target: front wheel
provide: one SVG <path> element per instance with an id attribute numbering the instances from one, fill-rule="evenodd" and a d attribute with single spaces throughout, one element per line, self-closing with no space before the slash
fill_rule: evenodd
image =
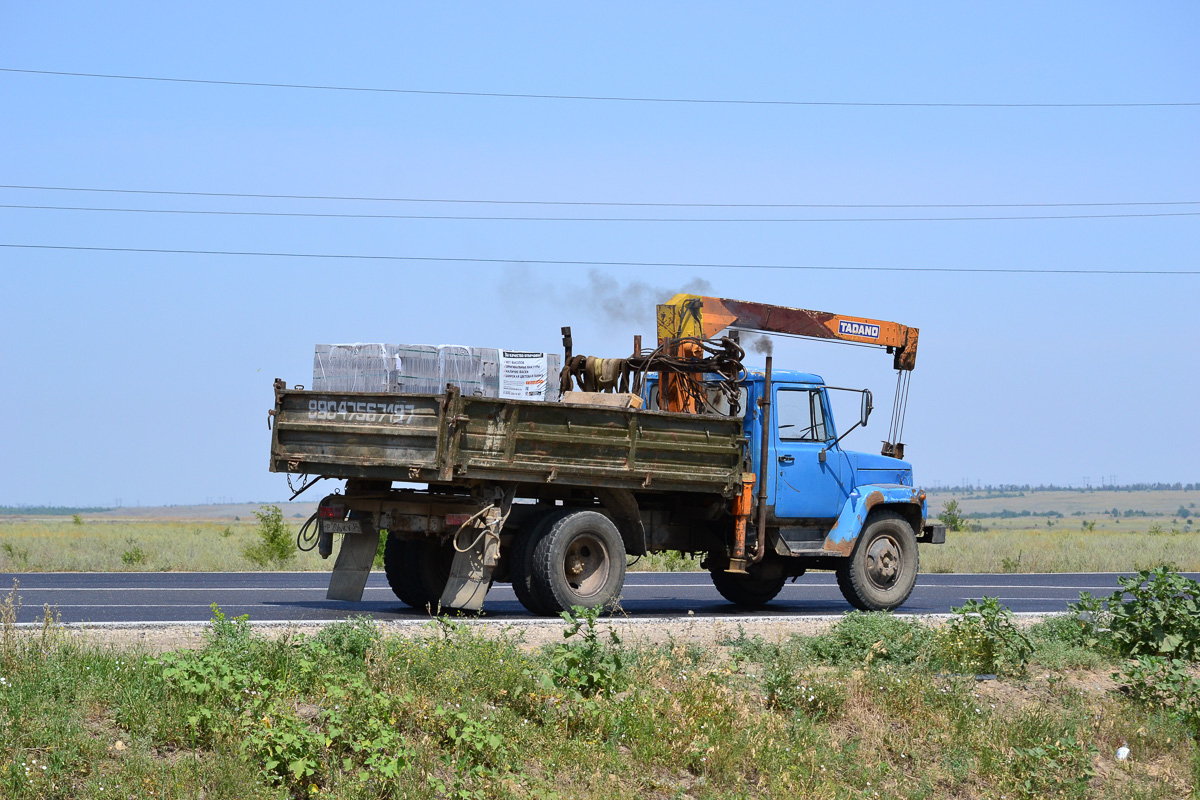
<path id="1" fill-rule="evenodd" d="M 880 511 L 872 514 L 859 537 L 851 556 L 843 561 L 837 569 L 837 581 L 844 598 L 857 609 L 865 611 L 889 611 L 898 607 L 906 601 L 914 587 L 919 568 L 918 546 L 912 527 L 904 517 L 892 511 Z"/>
<path id="2" fill-rule="evenodd" d="M 547 614 L 559 613 L 573 606 L 588 608 L 611 606 L 619 599 L 625 578 L 626 552 L 620 533 L 608 517 L 593 511 L 575 511 L 556 520 L 542 533 L 534 546 L 531 568 L 531 586 L 536 598 L 537 607 Z"/>

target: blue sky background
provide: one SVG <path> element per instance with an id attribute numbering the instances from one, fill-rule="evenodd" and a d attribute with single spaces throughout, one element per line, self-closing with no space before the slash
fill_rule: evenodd
<path id="1" fill-rule="evenodd" d="M 652 297 L 701 278 L 713 294 L 900 321 L 922 329 L 905 438 L 919 482 L 1064 483 L 1196 480 L 1199 276 L 1016 275 L 479 265 L 0 249 L 0 504 L 190 503 L 208 499 L 267 500 L 285 497 L 284 477 L 267 472 L 272 378 L 309 384 L 313 343 L 380 341 L 557 349 L 559 325 L 573 325 L 577 352 L 623 356 L 635 333 L 652 334 Z M 660 104 L 374 94 L 152 83 L 0 73 L 0 184 L 401 197 L 744 203 L 995 203 L 1200 201 L 1200 108 L 854 108 Z M 0 2 L 0 67 L 252 81 L 525 93 L 890 102 L 1200 102 L 1200 8 L 1189 3 L 828 4 L 350 4 L 31 4 Z M 902 267 L 1196 270 L 1200 218 L 868 223 L 648 223 L 282 219 L 24 210 L 0 208 L 0 243 L 460 257 Z M 538 208 L 136 196 L 0 189 L 0 204 L 388 213 L 530 213 Z M 894 383 L 889 358 L 879 351 L 781 340 L 776 364 L 816 372 L 839 385 L 870 386 L 886 412 Z M 874 451 L 887 413 L 846 442 Z M 766 210 L 747 216 L 840 216 L 838 211 Z M 629 209 L 547 210 L 551 213 L 630 216 Z M 955 216 L 963 211 L 916 209 L 882 216 Z"/>

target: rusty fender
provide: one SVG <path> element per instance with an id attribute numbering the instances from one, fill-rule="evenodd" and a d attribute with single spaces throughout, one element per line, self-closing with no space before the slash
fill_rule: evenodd
<path id="1" fill-rule="evenodd" d="M 849 556 L 861 532 L 870 511 L 879 506 L 892 507 L 911 519 L 919 515 L 920 519 L 913 527 L 918 535 L 926 517 L 926 501 L 923 492 L 912 487 L 895 484 L 867 484 L 856 487 L 851 493 L 844 504 L 837 520 L 824 541 L 823 549 L 832 555 Z"/>

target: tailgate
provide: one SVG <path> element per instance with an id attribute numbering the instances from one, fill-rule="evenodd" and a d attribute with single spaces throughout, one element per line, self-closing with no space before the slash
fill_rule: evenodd
<path id="1" fill-rule="evenodd" d="M 386 468 L 392 473 L 399 466 L 417 470 L 438 470 L 443 411 L 441 396 L 409 394 L 324 393 L 277 388 L 271 452 L 271 471 L 327 475 L 333 477 L 354 477 L 371 474 L 374 468 Z"/>

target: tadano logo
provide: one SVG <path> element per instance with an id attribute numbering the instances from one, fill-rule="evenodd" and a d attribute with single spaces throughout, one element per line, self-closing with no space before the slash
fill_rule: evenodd
<path id="1" fill-rule="evenodd" d="M 839 333 L 863 337 L 874 338 L 878 339 L 880 332 L 879 325 L 839 320 Z"/>

